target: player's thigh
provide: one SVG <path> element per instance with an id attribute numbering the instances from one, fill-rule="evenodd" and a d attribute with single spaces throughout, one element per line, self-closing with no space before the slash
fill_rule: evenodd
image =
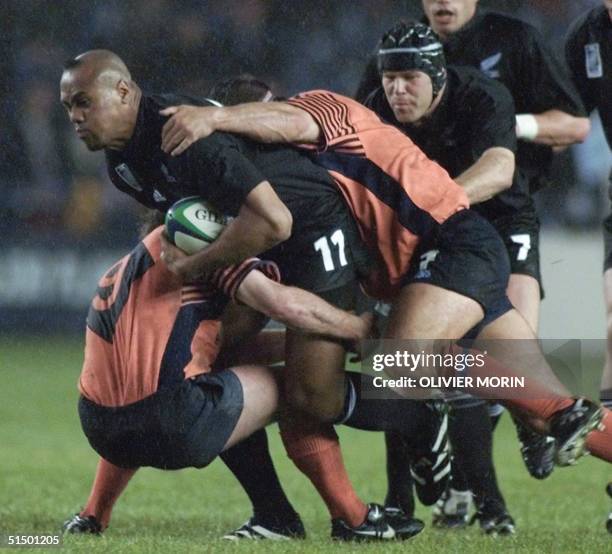
<path id="1" fill-rule="evenodd" d="M 509 275 L 509 261 L 503 242 L 493 227 L 479 215 L 469 210 L 464 210 L 454 215 L 437 228 L 424 236 L 414 256 L 410 269 L 403 282 L 404 286 L 395 302 L 387 331 L 388 338 L 419 339 L 459 339 L 478 324 L 490 321 L 511 308 L 506 293 Z"/>
<path id="2" fill-rule="evenodd" d="M 484 317 L 484 311 L 480 304 L 472 298 L 435 285 L 424 283 L 412 283 L 402 289 L 392 307 L 385 337 L 391 339 L 431 340 L 440 339 L 450 339 L 457 340 L 462 337 Z"/>
<path id="3" fill-rule="evenodd" d="M 232 446 L 268 424 L 273 420 L 279 406 L 279 383 L 273 371 L 265 366 L 248 365 L 230 368 L 232 372 L 236 375 L 242 387 L 243 399 L 243 408 L 238 420 L 223 450 Z"/>
<path id="4" fill-rule="evenodd" d="M 508 216 L 497 218 L 491 222 L 501 237 L 507 250 L 510 263 L 511 275 L 509 281 L 507 293 L 512 304 L 524 317 L 537 335 L 539 320 L 539 305 L 543 295 L 541 280 L 539 242 L 539 222 L 533 205 L 528 205 L 518 212 Z"/>
<path id="5" fill-rule="evenodd" d="M 344 375 L 345 355 L 344 346 L 340 343 L 320 336 L 300 333 L 288 329 L 286 336 L 285 397 L 289 407 L 304 412 L 320 421 L 332 421 L 337 418 L 341 411 L 344 403 L 344 395 L 345 379 Z"/>
<path id="6" fill-rule="evenodd" d="M 512 273 L 510 277 L 508 285 L 507 294 L 510 301 L 514 307 L 524 318 L 530 326 L 534 333 L 537 334 L 539 322 L 540 294 L 540 286 L 536 278 L 529 275 Z"/>

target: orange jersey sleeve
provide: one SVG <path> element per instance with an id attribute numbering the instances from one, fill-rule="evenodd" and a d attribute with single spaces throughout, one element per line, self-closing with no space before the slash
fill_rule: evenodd
<path id="1" fill-rule="evenodd" d="M 463 188 L 455 183 L 441 166 L 429 158 L 403 133 L 391 125 L 385 123 L 372 111 L 356 101 L 344 96 L 323 90 L 316 90 L 302 93 L 288 100 L 289 104 L 305 110 L 315 119 L 322 132 L 322 137 L 318 152 L 333 151 L 367 158 L 393 179 L 400 183 L 415 205 L 431 214 L 434 219 L 440 223 L 459 210 L 470 206 Z"/>

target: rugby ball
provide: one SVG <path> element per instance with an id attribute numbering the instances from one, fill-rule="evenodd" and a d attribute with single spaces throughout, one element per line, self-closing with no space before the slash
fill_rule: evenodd
<path id="1" fill-rule="evenodd" d="M 169 238 L 176 246 L 188 254 L 192 254 L 201 250 L 214 241 L 220 234 L 231 219 L 220 212 L 202 198 L 193 196 L 182 199 L 174 204 L 168 211 L 165 218 L 166 231 Z"/>

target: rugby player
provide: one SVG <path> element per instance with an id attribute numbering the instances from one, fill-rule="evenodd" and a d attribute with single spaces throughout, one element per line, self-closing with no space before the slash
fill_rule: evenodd
<path id="1" fill-rule="evenodd" d="M 520 214 L 521 207 L 531 203 L 526 181 L 520 173 L 514 171 L 514 153 L 516 149 L 514 126 L 514 106 L 511 96 L 505 87 L 472 68 L 447 66 L 439 39 L 426 24 L 405 21 L 383 35 L 378 52 L 378 66 L 382 84 L 369 95 L 364 104 L 405 133 L 432 159 L 441 164 L 466 191 L 472 208 L 488 220 L 496 229 L 504 231 L 507 220 Z M 496 480 L 492 457 L 492 428 L 486 401 L 467 395 L 455 395 L 450 401 L 452 407 L 449 430 L 453 454 L 453 472 L 450 496 L 465 499 L 465 514 L 456 516 L 454 526 L 467 525 L 469 503 L 473 492 L 478 509 L 476 514 L 483 530 L 488 533 L 509 534 L 514 532 L 515 524 L 507 509 Z M 404 438 L 391 432 L 386 438 L 389 488 L 386 503 L 405 505 L 410 501 L 404 496 L 411 492 L 407 484 L 412 477 L 407 469 Z M 422 479 L 415 475 L 417 490 Z M 509 256 L 516 255 L 515 248 L 511 248 Z M 550 452 L 550 465 L 554 463 Z"/>
<path id="2" fill-rule="evenodd" d="M 306 153 L 287 147 L 263 147 L 243 139 L 220 133 L 204 141 L 183 156 L 169 157 L 160 148 L 162 127 L 166 119 L 158 112 L 170 103 L 199 100 L 171 95 L 154 97 L 143 95 L 122 60 L 111 52 L 98 50 L 85 53 L 67 63 L 61 79 L 61 99 L 78 134 L 90 150 L 105 150 L 110 178 L 117 187 L 148 207 L 164 212 L 179 198 L 192 195 L 203 196 L 224 212 L 235 217 L 218 240 L 194 257 L 197 261 L 192 272 L 181 272 L 185 282 L 199 281 L 204 274 L 248 258 L 255 253 L 265 252 L 265 257 L 279 266 L 284 283 L 316 292 L 337 306 L 351 309 L 357 293 L 355 286 L 358 268 L 366 257 L 355 222 L 329 174 L 311 161 Z M 280 425 L 288 454 L 303 472 L 305 467 L 332 514 L 332 536 L 341 539 L 353 539 L 408 537 L 414 534 L 413 522 L 397 517 L 394 530 L 387 524 L 383 513 L 377 505 L 366 506 L 354 493 L 343 464 L 337 436 L 327 425 L 322 433 L 320 423 L 307 414 L 301 416 L 299 408 L 305 407 L 327 421 L 334 420 L 344 405 L 344 344 L 322 336 L 288 329 L 286 336 L 285 369 L 286 396 L 293 410 L 282 411 Z M 384 414 L 400 409 L 401 403 L 390 403 L 387 410 L 375 410 L 383 431 L 403 422 L 409 425 L 409 418 L 389 418 Z M 166 244 L 166 261 L 174 270 L 180 263 L 181 252 Z M 319 386 L 328 378 L 327 387 L 336 394 L 319 398 Z M 360 418 L 358 409 L 348 424 L 357 425 Z M 260 329 L 256 326 L 245 331 L 254 334 Z M 299 437 L 299 444 L 289 437 Z"/>
<path id="3" fill-rule="evenodd" d="M 221 344 L 223 329 L 220 320 L 230 297 L 293 328 L 353 341 L 368 335 L 369 321 L 335 308 L 313 294 L 278 283 L 280 276 L 275 264 L 254 259 L 216 273 L 210 285 L 186 286 L 160 262 L 162 228 L 158 227 L 143 239 L 133 251 L 111 267 L 101 280 L 88 314 L 84 365 L 79 382 L 79 413 L 83 429 L 91 445 L 101 457 L 90 497 L 84 509 L 65 525 L 68 531 L 100 532 L 108 526 L 114 504 L 138 467 L 149 466 L 165 469 L 206 466 L 218 455 L 271 421 L 278 408 L 277 378 L 266 367 L 251 365 L 211 372 Z M 250 532 L 260 533 L 265 539 L 305 535 L 298 515 L 285 497 L 276 510 L 289 510 L 281 529 L 252 523 Z M 256 363 L 258 354 L 265 361 L 266 352 L 255 350 L 249 356 Z"/>
<path id="4" fill-rule="evenodd" d="M 544 186 L 549 180 L 547 176 L 554 151 L 585 139 L 590 127 L 577 93 L 561 66 L 536 30 L 531 25 L 506 15 L 482 10 L 478 5 L 478 0 L 423 0 L 422 4 L 426 19 L 442 40 L 447 62 L 451 64 L 472 66 L 507 86 L 513 96 L 517 113 L 516 120 L 516 132 L 519 139 L 516 163 L 519 171 L 526 179 L 532 192 Z M 508 288 L 508 295 L 513 305 L 526 319 L 537 335 L 540 299 L 543 295 L 539 263 L 539 223 L 533 202 L 526 203 L 519 198 L 515 207 L 520 208 L 519 212 L 505 221 L 501 217 L 496 225 L 510 253 L 511 273 Z M 532 433 L 527 426 L 516 425 L 522 454 L 530 474 L 537 478 L 546 478 L 553 469 L 550 459 L 552 445 L 550 438 Z M 357 93 L 357 98 L 363 100 L 379 83 L 375 56 L 367 68 Z M 501 406 L 495 404 L 491 409 L 494 427 L 501 414 Z"/>
<path id="5" fill-rule="evenodd" d="M 575 85 L 589 113 L 597 108 L 608 144 L 612 148 L 612 103 L 609 98 L 612 87 L 612 0 L 603 0 L 602 5 L 593 8 L 578 18 L 571 27 L 566 42 L 565 57 Z M 600 390 L 600 398 L 602 405 L 612 409 L 612 213 L 605 218 L 603 223 L 604 241 L 604 295 L 606 304 L 607 324 L 607 344 L 606 355 Z M 608 518 L 608 530 L 612 533 L 612 512 Z M 609 190 L 609 196 L 612 200 L 612 181 Z M 608 484 L 608 494 L 612 493 L 612 485 Z"/>
<path id="6" fill-rule="evenodd" d="M 381 299 L 395 299 L 386 337 L 423 341 L 416 348 L 438 351 L 442 344 L 435 339 L 458 340 L 469 333 L 488 341 L 488 351 L 504 357 L 502 339 L 524 339 L 533 363 L 527 371 L 546 381 L 542 386 L 526 375 L 528 391 L 540 399 L 514 398 L 503 401 L 513 408 L 545 423 L 541 430 L 556 436 L 557 464 L 566 465 L 583 453 L 584 437 L 596 427 L 601 417 L 601 410 L 585 399 L 571 400 L 542 357 L 530 327 L 511 305 L 505 294 L 509 265 L 503 244 L 492 227 L 473 211 L 468 210 L 466 192 L 398 130 L 382 123 L 374 113 L 348 98 L 326 91 L 314 91 L 301 94 L 285 103 L 255 103 L 223 108 L 180 106 L 168 108 L 162 112 L 173 117 L 165 124 L 162 148 L 169 153 L 178 155 L 199 139 L 217 130 L 239 133 L 263 142 L 289 142 L 312 145 L 319 152 L 312 158 L 330 171 L 349 204 L 372 256 L 381 263 L 362 284 L 372 295 Z M 470 368 L 474 374 L 495 372 L 508 376 L 508 370 L 489 357 L 483 368 Z M 189 272 L 196 259 L 184 256 L 174 270 Z M 499 394 L 481 387 L 477 393 L 487 398 L 497 398 Z M 335 394 L 330 388 L 319 388 L 319 399 Z M 513 367 L 506 351 L 505 364 Z M 457 352 L 452 343 L 448 352 Z"/>

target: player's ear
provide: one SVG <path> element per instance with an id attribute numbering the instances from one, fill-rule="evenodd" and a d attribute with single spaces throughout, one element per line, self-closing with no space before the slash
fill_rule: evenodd
<path id="1" fill-rule="evenodd" d="M 130 91 L 130 89 L 129 85 L 125 80 L 121 79 L 122 80 L 119 80 L 116 87 L 120 97 L 122 101 L 122 103 L 127 103 Z"/>

